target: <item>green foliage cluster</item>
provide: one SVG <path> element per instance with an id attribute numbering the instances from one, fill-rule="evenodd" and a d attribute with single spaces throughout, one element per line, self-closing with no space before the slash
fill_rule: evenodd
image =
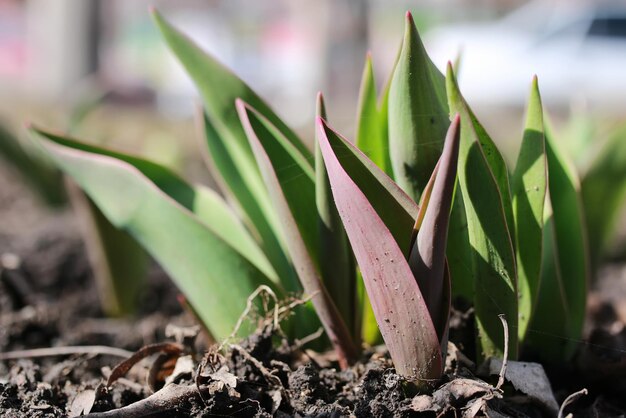
<path id="1" fill-rule="evenodd" d="M 297 309 L 287 332 L 304 336 L 322 323 L 343 368 L 357 359 L 363 341 L 372 344 L 382 335 L 398 371 L 416 381 L 441 377 L 446 347 L 451 297 L 460 296 L 474 303 L 479 358 L 504 355 L 504 334 L 498 315 L 504 313 L 512 331 L 509 337 L 509 356 L 517 358 L 521 350 L 532 350 L 547 361 L 561 361 L 572 356 L 583 325 L 589 266 L 579 180 L 546 126 L 536 77 L 532 82 L 525 129 L 516 166 L 512 171 L 460 92 L 451 64 L 445 76 L 430 61 L 409 13 L 404 38 L 391 79 L 378 97 L 370 57 L 366 61 L 361 88 L 355 145 L 331 129 L 321 95 L 318 99 L 315 146 L 311 150 L 252 89 L 154 12 L 154 19 L 167 43 L 196 83 L 203 100 L 202 124 L 207 165 L 221 187 L 219 192 L 189 182 L 154 162 L 87 144 L 35 128 L 39 143 L 59 168 L 75 180 L 110 223 L 132 235 L 170 274 L 215 339 L 224 339 L 232 333 L 249 297 L 260 285 L 269 286 L 279 298 L 304 292 L 312 303 Z M 593 182 L 605 175 L 592 170 L 587 178 L 586 200 L 595 201 L 594 192 L 610 196 L 611 186 L 599 187 Z M 622 169 L 613 152 L 600 170 Z"/>

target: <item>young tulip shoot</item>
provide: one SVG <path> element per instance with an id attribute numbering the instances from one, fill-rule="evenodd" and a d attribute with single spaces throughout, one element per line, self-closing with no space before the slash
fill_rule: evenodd
<path id="1" fill-rule="evenodd" d="M 451 203 L 456 172 L 456 160 L 458 153 L 458 120 L 453 124 L 442 166 L 442 174 L 433 189 L 435 203 L 425 216 L 428 225 L 422 232 L 424 243 L 433 236 L 444 241 L 437 243 L 434 249 L 438 254 L 428 254 L 420 257 L 432 266 L 437 265 L 433 272 L 441 277 L 436 278 L 424 269 L 418 270 L 426 276 L 423 281 L 438 280 L 439 295 L 433 296 L 440 301 L 430 304 L 442 310 L 432 315 L 428 308 L 429 302 L 424 299 L 418 283 L 405 256 L 407 249 L 402 250 L 366 196 L 348 174 L 335 154 L 327 137 L 328 128 L 323 120 L 317 119 L 319 144 L 323 155 L 336 204 L 363 276 L 366 288 L 380 329 L 398 372 L 412 380 L 419 381 L 440 378 L 442 370 L 441 336 L 445 325 L 438 330 L 431 318 L 447 318 L 449 307 L 449 285 L 444 285 L 445 241 L 447 234 L 440 235 L 436 229 L 447 230 L 447 220 Z"/>

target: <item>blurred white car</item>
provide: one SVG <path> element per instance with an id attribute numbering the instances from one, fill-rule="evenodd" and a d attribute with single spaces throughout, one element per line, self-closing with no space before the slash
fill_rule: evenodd
<path id="1" fill-rule="evenodd" d="M 534 74 L 538 75 L 542 97 L 548 104 L 567 105 L 572 100 L 585 99 L 591 106 L 606 108 L 626 114 L 626 2 L 606 3 L 591 2 L 587 4 L 563 1 L 552 4 L 535 1 L 494 23 L 440 27 L 430 32 L 424 41 L 434 62 L 444 71 L 448 60 L 453 60 L 461 50 L 461 61 L 459 79 L 462 91 L 472 103 L 489 104 L 500 104 L 518 106 L 525 103 L 531 78 Z"/>

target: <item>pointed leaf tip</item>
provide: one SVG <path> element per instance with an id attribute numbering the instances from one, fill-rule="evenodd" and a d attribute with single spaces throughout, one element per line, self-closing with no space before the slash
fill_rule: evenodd
<path id="1" fill-rule="evenodd" d="M 452 76 L 454 76 L 454 65 L 452 61 L 450 59 L 447 63 L 446 68 L 446 75 L 447 77 Z"/>
<path id="2" fill-rule="evenodd" d="M 237 109 L 237 110 L 244 109 L 249 106 L 246 104 L 248 103 L 244 102 L 241 98 L 236 98 L 235 101 L 235 105 Z"/>
<path id="3" fill-rule="evenodd" d="M 451 135 L 457 135 L 458 137 L 458 133 L 455 131 L 458 131 L 460 126 L 460 122 L 461 118 L 459 113 L 458 112 L 453 116 L 452 120 L 451 125 L 449 129 L 449 133 L 450 132 L 454 129 L 454 133 Z"/>
<path id="4" fill-rule="evenodd" d="M 318 115 L 315 118 L 315 125 L 316 129 L 318 129 L 320 133 L 323 133 L 324 131 L 324 122 L 323 118 Z"/>
<path id="5" fill-rule="evenodd" d="M 405 15 L 405 17 L 407 21 L 407 23 L 412 23 L 414 22 L 412 14 L 410 11 L 407 11 Z"/>
<path id="6" fill-rule="evenodd" d="M 394 176 L 398 185 L 416 201 L 418 201 L 440 155 L 446 130 L 450 123 L 445 91 L 445 78 L 432 62 L 425 49 L 416 27 L 408 14 L 401 51 L 393 74 L 389 92 L 387 121 L 390 159 L 392 164 Z"/>
<path id="7" fill-rule="evenodd" d="M 317 93 L 316 104 L 316 117 L 319 117 L 323 119 L 327 119 L 326 107 L 324 98 L 322 93 L 321 91 Z"/>

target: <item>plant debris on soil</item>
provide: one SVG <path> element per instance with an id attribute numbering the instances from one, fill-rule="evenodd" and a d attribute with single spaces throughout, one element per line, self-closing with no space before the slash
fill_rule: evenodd
<path id="1" fill-rule="evenodd" d="M 98 296 L 82 243 L 67 213 L 46 218 L 39 215 L 34 205 L 4 182 L 13 184 L 14 180 L 0 172 L 0 202 L 21 201 L 16 213 L 16 205 L 0 205 L 3 224 L 0 233 L 0 417 L 58 417 L 88 415 L 94 417 L 190 416 L 281 417 L 414 417 L 568 417 L 624 417 L 626 413 L 626 336 L 623 297 L 617 297 L 618 288 L 625 289 L 626 268 L 618 264 L 605 269 L 607 287 L 600 286 L 591 293 L 588 331 L 589 339 L 568 369 L 552 370 L 536 363 L 510 362 L 504 367 L 496 358 L 477 366 L 467 358 L 474 358 L 472 310 L 457 300 L 452 318 L 445 379 L 418 389 L 396 373 L 384 347 L 369 348 L 355 366 L 340 372 L 332 353 L 317 353 L 284 338 L 273 321 L 259 321 L 262 326 L 246 340 L 226 342 L 221 350 L 206 339 L 192 316 L 181 308 L 175 288 L 162 271 L 154 266 L 147 287 L 137 302 L 138 314 L 130 319 L 107 319 L 99 307 Z M 38 228 L 23 224 L 20 239 L 18 219 L 27 219 Z"/>

